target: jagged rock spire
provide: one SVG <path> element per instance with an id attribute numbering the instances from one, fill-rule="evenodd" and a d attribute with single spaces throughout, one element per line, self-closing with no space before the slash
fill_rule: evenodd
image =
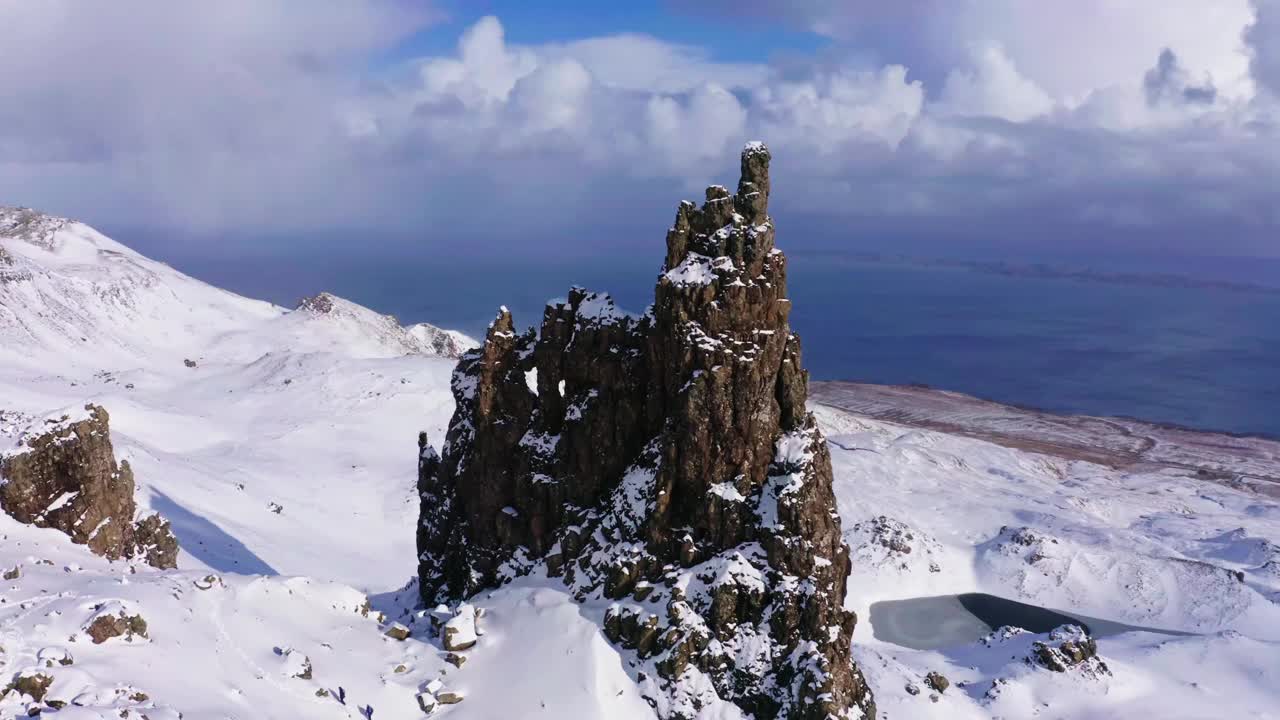
<path id="1" fill-rule="evenodd" d="M 737 193 L 712 185 L 701 206 L 683 201 L 667 237 L 667 254 L 651 311 L 640 318 L 620 312 L 608 296 L 574 288 L 567 299 L 547 304 L 539 334 L 517 335 L 505 309 L 491 326 L 483 347 L 463 357 L 452 380 L 457 404 L 441 462 L 419 474 L 424 506 L 419 530 L 420 586 L 427 603 L 464 597 L 543 564 L 582 600 L 612 600 L 603 629 L 614 642 L 632 650 L 644 694 L 663 718 L 691 718 L 708 703 L 731 702 L 759 718 L 874 718 L 872 695 L 849 655 L 855 616 L 842 607 L 850 563 L 834 501 L 830 461 L 824 440 L 805 406 L 807 375 L 801 367 L 799 338 L 789 331 L 784 255 L 774 248 L 774 224 L 768 213 L 770 152 L 759 142 L 743 149 Z M 525 372 L 537 369 L 536 391 L 529 387 Z"/>

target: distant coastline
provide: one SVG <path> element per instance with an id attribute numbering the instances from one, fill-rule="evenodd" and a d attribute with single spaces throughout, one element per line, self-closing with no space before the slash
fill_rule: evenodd
<path id="1" fill-rule="evenodd" d="M 1039 262 L 985 261 L 862 251 L 834 253 L 806 253 L 801 256 L 807 259 L 841 259 L 855 262 L 925 268 L 942 268 L 962 270 L 981 274 L 1032 279 L 1058 279 L 1119 285 L 1184 289 L 1220 290 L 1229 292 L 1280 295 L 1280 286 L 1195 277 L 1190 275 L 1171 273 L 1120 272 Z"/>
<path id="2" fill-rule="evenodd" d="M 1198 426 L 1131 415 L 1123 413 L 1099 414 L 1052 409 L 1031 404 L 993 399 L 965 391 L 936 386 L 920 382 L 894 383 L 879 382 L 854 378 L 840 379 L 815 379 L 811 381 L 815 388 L 834 388 L 842 386 L 857 388 L 872 388 L 900 392 L 906 395 L 923 395 L 939 394 L 1028 414 L 1063 419 L 1087 419 L 1103 421 L 1120 421 L 1142 425 L 1157 429 L 1204 436 L 1215 436 L 1237 440 L 1257 440 L 1280 444 L 1280 433 L 1263 430 L 1237 431 L 1219 428 Z M 811 393 L 818 401 L 823 400 Z"/>
<path id="3" fill-rule="evenodd" d="M 1126 417 L 1053 412 L 983 399 L 966 393 L 936 389 L 922 385 L 894 385 L 840 381 L 817 381 L 810 385 L 810 401 L 878 420 L 983 440 L 1011 448 L 1118 468 L 1160 468 L 1187 471 L 1202 479 L 1239 487 L 1248 487 L 1274 497 L 1280 497 L 1280 479 L 1274 459 L 1280 456 L 1280 439 L 1263 433 L 1240 433 L 1210 430 Z"/>

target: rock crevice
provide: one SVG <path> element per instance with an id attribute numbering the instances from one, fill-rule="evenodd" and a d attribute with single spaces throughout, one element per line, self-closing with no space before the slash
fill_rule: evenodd
<path id="1" fill-rule="evenodd" d="M 830 458 L 814 419 L 805 408 L 808 375 L 801 366 L 800 341 L 789 329 L 785 256 L 774 247 L 774 223 L 768 212 L 770 152 L 761 143 L 744 148 L 738 189 L 710 186 L 702 206 L 683 201 L 667 237 L 667 252 L 651 309 L 640 317 L 621 312 L 608 295 L 573 288 L 567 299 L 547 304 L 539 331 L 519 332 L 505 307 L 492 322 L 482 347 L 463 356 L 451 381 L 457 405 L 440 459 L 422 437 L 419 485 L 423 505 L 418 531 L 420 589 L 425 602 L 456 601 L 540 567 L 563 580 L 579 599 L 611 600 L 603 627 L 610 640 L 630 649 L 643 694 L 664 718 L 691 718 L 710 703 L 731 702 L 759 718 L 874 718 L 872 697 L 849 652 L 855 616 L 843 607 L 850 560 L 835 506 Z"/>

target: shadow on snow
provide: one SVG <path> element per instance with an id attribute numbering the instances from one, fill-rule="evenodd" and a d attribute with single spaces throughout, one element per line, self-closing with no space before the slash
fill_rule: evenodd
<path id="1" fill-rule="evenodd" d="M 279 575 L 278 571 L 255 554 L 240 541 L 204 517 L 192 512 L 162 492 L 152 489 L 152 508 L 160 513 L 169 521 L 182 549 L 218 572 L 252 575 Z"/>

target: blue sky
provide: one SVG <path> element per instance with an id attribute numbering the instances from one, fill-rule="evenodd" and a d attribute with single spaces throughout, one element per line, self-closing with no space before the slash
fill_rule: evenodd
<path id="1" fill-rule="evenodd" d="M 737 62 L 765 62 L 780 53 L 811 54 L 831 43 L 830 39 L 813 32 L 760 19 L 729 21 L 713 13 L 680 10 L 675 3 L 647 1 L 603 3 L 586 0 L 563 0 L 556 2 L 521 2 L 517 0 L 450 0 L 437 6 L 444 17 L 440 23 L 408 39 L 396 50 L 394 57 L 399 60 L 445 52 L 453 48 L 460 33 L 486 15 L 502 18 L 510 42 L 531 45 L 562 42 L 623 33 L 648 34 L 672 43 L 703 47 L 717 60 Z"/>
<path id="2" fill-rule="evenodd" d="M 992 250 L 1017 255 L 1099 253 L 1280 256 L 1280 0 L 1163 0 L 1155 13 L 1151 0 L 902 0 L 715 0 L 621 3 L 424 0 L 234 0 L 194 4 L 49 0 L 38 3 L 0 3 L 0 26 L 12 29 L 0 49 L 0 203 L 33 206 L 205 251 L 289 253 L 320 238 L 360 237 L 365 251 L 530 252 L 551 245 L 562 253 L 634 251 L 661 235 L 677 199 L 699 196 L 707 183 L 734 183 L 738 150 L 748 140 L 766 140 L 775 156 L 775 213 L 810 250 L 881 249 L 901 243 L 930 244 L 952 255 Z"/>

